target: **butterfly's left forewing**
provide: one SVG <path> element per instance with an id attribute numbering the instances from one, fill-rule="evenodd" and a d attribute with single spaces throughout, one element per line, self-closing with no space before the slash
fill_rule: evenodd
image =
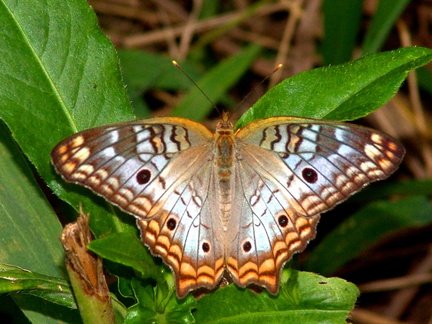
<path id="1" fill-rule="evenodd" d="M 251 133 L 249 129 L 241 129 L 237 135 L 247 146 L 242 146 L 248 163 L 259 165 L 266 170 L 271 167 L 271 178 L 282 186 L 285 193 L 292 197 L 294 205 L 298 204 L 297 212 L 305 216 L 311 216 L 328 210 L 365 186 L 374 181 L 385 179 L 397 169 L 405 152 L 402 146 L 390 137 L 370 129 L 350 124 L 308 119 L 301 119 L 290 117 L 276 117 L 255 122 L 250 127 L 255 129 Z M 251 148 L 258 146 L 256 150 Z M 275 165 L 274 169 L 271 164 Z"/>
<path id="2" fill-rule="evenodd" d="M 302 251 L 310 239 L 315 236 L 315 229 L 320 213 L 327 211 L 371 182 L 385 178 L 395 171 L 404 156 L 404 148 L 388 136 L 363 127 L 342 123 L 286 117 L 275 117 L 254 122 L 237 132 L 237 151 L 236 166 L 238 189 L 241 193 L 233 204 L 237 210 L 242 211 L 242 217 L 238 217 L 238 234 L 232 233 L 231 237 L 237 241 L 238 250 L 231 248 L 227 256 L 237 260 L 238 266 L 227 267 L 235 280 L 242 286 L 253 283 L 266 287 L 271 293 L 276 293 L 279 285 L 279 276 L 282 265 L 291 258 L 293 253 Z"/>

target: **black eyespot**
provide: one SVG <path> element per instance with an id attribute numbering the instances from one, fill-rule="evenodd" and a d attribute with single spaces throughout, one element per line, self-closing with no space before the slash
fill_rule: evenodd
<path id="1" fill-rule="evenodd" d="M 248 241 L 246 241 L 243 245 L 243 249 L 245 252 L 249 252 L 251 250 L 252 246 L 252 244 Z"/>
<path id="2" fill-rule="evenodd" d="M 304 168 L 302 172 L 302 176 L 305 181 L 309 183 L 315 183 L 318 179 L 318 175 L 316 171 L 310 168 Z"/>
<path id="3" fill-rule="evenodd" d="M 151 177 L 151 172 L 147 169 L 143 169 L 138 172 L 136 176 L 136 181 L 137 179 L 138 184 L 142 185 L 147 183 L 150 181 Z"/>
<path id="4" fill-rule="evenodd" d="M 285 227 L 288 225 L 288 217 L 286 215 L 282 215 L 278 217 L 278 224 L 282 227 L 284 228 Z"/>
<path id="5" fill-rule="evenodd" d="M 206 253 L 210 251 L 210 247 L 209 243 L 205 242 L 202 244 L 202 250 Z"/>
<path id="6" fill-rule="evenodd" d="M 167 224 L 168 229 L 172 231 L 173 230 L 176 228 L 177 221 L 173 218 L 169 218 L 171 219 L 168 219 Z"/>

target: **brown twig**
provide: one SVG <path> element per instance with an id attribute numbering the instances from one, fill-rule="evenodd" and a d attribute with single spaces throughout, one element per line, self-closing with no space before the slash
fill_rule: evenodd
<path id="1" fill-rule="evenodd" d="M 280 44 L 275 63 L 278 64 L 286 64 L 287 60 L 287 56 L 295 33 L 295 28 L 301 18 L 302 14 L 302 10 L 303 0 L 294 0 L 287 5 L 287 8 L 290 14 L 288 19 L 286 23 L 282 38 Z M 269 86 L 271 88 L 281 80 L 281 73 L 275 73 L 270 77 Z"/>

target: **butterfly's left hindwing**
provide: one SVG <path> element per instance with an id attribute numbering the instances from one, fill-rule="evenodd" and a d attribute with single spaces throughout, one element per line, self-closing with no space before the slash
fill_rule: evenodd
<path id="1" fill-rule="evenodd" d="M 248 161 L 249 157 L 241 151 L 238 154 L 239 159 L 236 164 L 236 199 L 232 207 L 232 218 L 227 235 L 227 269 L 236 283 L 242 287 L 253 284 L 265 287 L 273 294 L 278 293 L 280 270 L 284 263 L 291 257 L 294 252 L 303 251 L 310 239 L 315 238 L 315 228 L 319 219 L 319 215 L 306 218 L 295 212 L 281 185 L 273 178 L 268 170 Z M 272 165 L 271 156 L 258 149 L 257 153 L 264 154 L 263 158 L 267 158 L 268 165 Z"/>

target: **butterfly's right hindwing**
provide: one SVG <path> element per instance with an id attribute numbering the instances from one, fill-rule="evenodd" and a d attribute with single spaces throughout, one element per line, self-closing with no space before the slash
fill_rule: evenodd
<path id="1" fill-rule="evenodd" d="M 223 240 L 214 233 L 218 227 L 217 215 L 213 215 L 216 209 L 210 206 L 208 197 L 215 194 L 211 190 L 213 154 L 212 149 L 213 134 L 200 124 L 177 118 L 156 118 L 140 121 L 130 122 L 92 129 L 75 134 L 57 145 L 52 152 L 52 161 L 57 170 L 66 180 L 84 185 L 137 218 L 137 224 L 141 231 L 141 237 L 155 255 L 159 255 L 174 270 L 176 277 L 177 295 L 182 298 L 191 290 L 201 287 L 213 288 L 224 272 L 223 247 Z"/>

